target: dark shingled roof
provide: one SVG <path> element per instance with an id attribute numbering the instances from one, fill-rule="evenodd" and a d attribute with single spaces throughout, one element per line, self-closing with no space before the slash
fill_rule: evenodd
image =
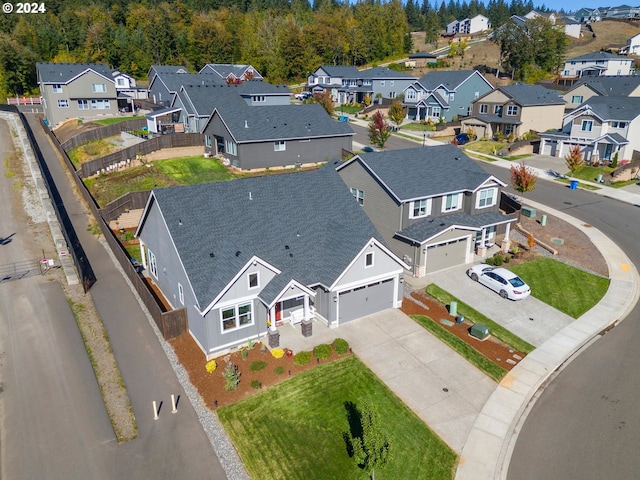
<path id="1" fill-rule="evenodd" d="M 184 266 L 201 308 L 209 304 L 253 256 L 257 256 L 281 270 L 280 278 L 274 282 L 274 287 L 268 285 L 261 296 L 266 301 L 293 278 L 304 285 L 322 284 L 329 287 L 373 236 L 382 242 L 380 235 L 335 171 L 336 161 L 316 171 L 239 179 L 230 181 L 152 190 Z"/>
<path id="2" fill-rule="evenodd" d="M 172 73 L 177 73 L 181 70 L 185 71 L 183 72 L 188 72 L 188 70 L 185 66 L 181 65 L 180 66 L 170 65 L 153 65 L 149 68 L 152 69 L 157 73 L 155 74 Z"/>
<path id="3" fill-rule="evenodd" d="M 161 80 L 170 92 L 175 93 L 179 91 L 181 86 L 186 85 L 226 85 L 225 81 L 217 75 L 213 74 L 173 73 L 158 73 L 154 80 L 156 82 Z"/>
<path id="4" fill-rule="evenodd" d="M 458 86 L 471 76 L 476 71 L 472 70 L 459 70 L 455 71 L 437 71 L 429 72 L 419 79 L 418 82 L 427 90 L 431 91 L 442 85 L 451 91 L 455 90 Z"/>
<path id="5" fill-rule="evenodd" d="M 589 99 L 578 108 L 588 105 L 597 116 L 605 121 L 613 120 L 622 121 L 631 121 L 640 115 L 640 97 L 612 96 L 594 96 Z"/>
<path id="6" fill-rule="evenodd" d="M 398 233 L 402 237 L 412 240 L 418 243 L 422 243 L 444 231 L 454 226 L 470 227 L 475 229 L 479 229 L 483 227 L 516 221 L 515 217 L 503 215 L 497 212 L 487 213 L 472 215 L 461 213 L 440 217 L 428 217 L 409 226 Z"/>
<path id="7" fill-rule="evenodd" d="M 587 85 L 593 88 L 598 94 L 606 96 L 627 96 L 640 86 L 640 76 L 599 76 L 597 77 L 584 79 L 575 85 L 570 91 L 572 91 L 579 86 L 583 85 Z"/>
<path id="8" fill-rule="evenodd" d="M 413 54 L 408 56 L 411 59 L 433 59 L 437 58 L 437 55 L 430 53 L 422 51 Z"/>
<path id="9" fill-rule="evenodd" d="M 492 176 L 454 145 L 442 145 L 389 151 L 368 153 L 359 155 L 363 163 L 369 167 L 392 192 L 399 200 L 405 202 L 413 199 L 434 196 L 438 196 L 448 193 L 466 191 L 474 191 L 488 179 Z"/>
<path id="10" fill-rule="evenodd" d="M 559 92 L 547 89 L 539 85 L 535 85 L 520 83 L 510 85 L 501 87 L 498 89 L 514 100 L 519 104 L 523 106 L 546 105 L 555 105 L 559 104 L 563 105 L 566 103 Z"/>
<path id="11" fill-rule="evenodd" d="M 358 72 L 358 78 L 375 79 L 413 79 L 412 76 L 405 73 L 396 71 L 388 68 L 389 67 L 376 67 L 370 69 L 362 70 Z"/>
<path id="12" fill-rule="evenodd" d="M 91 69 L 113 81 L 113 76 L 114 70 L 105 64 L 89 64 L 67 63 L 37 63 L 37 68 L 40 80 L 44 83 L 56 83 L 63 84 L 80 74 L 86 70 Z"/>
<path id="13" fill-rule="evenodd" d="M 633 60 L 627 57 L 614 54 L 607 52 L 601 51 L 597 51 L 569 59 L 567 62 L 589 61 L 608 60 L 626 60 L 630 61 Z"/>
<path id="14" fill-rule="evenodd" d="M 250 65 L 226 64 L 208 64 L 200 70 L 202 71 L 206 69 L 207 70 L 213 70 L 214 73 L 226 79 L 231 73 L 237 78 L 241 78 L 244 73 L 251 67 L 256 74 L 262 76 Z"/>
<path id="15" fill-rule="evenodd" d="M 338 66 L 322 65 L 320 68 L 332 77 L 357 78 L 359 75 L 359 71 L 355 67 L 351 66 Z"/>

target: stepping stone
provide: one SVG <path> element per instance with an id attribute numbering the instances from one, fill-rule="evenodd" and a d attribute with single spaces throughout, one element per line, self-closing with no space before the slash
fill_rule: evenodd
<path id="1" fill-rule="evenodd" d="M 440 323 L 447 326 L 453 326 L 454 324 L 454 322 L 446 319 L 440 319 Z"/>
<path id="2" fill-rule="evenodd" d="M 514 354 L 511 356 L 517 360 L 521 360 L 522 358 L 523 357 L 517 354 Z"/>
<path id="3" fill-rule="evenodd" d="M 515 361 L 511 359 L 507 359 L 506 361 L 507 363 L 512 365 L 516 365 L 517 361 L 516 363 Z"/>

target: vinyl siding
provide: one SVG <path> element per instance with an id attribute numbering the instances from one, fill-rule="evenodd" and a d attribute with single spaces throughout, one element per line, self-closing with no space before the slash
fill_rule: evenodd
<path id="1" fill-rule="evenodd" d="M 564 111 L 565 106 L 563 105 L 528 106 L 520 109 L 520 119 L 522 123 L 519 128 L 519 134 L 521 135 L 532 130 L 536 132 L 543 132 L 550 129 L 558 129 L 562 127 Z M 506 112 L 506 105 L 503 111 L 503 116 Z"/>
<path id="2" fill-rule="evenodd" d="M 334 289 L 339 290 L 346 287 L 351 288 L 356 284 L 361 285 L 370 283 L 372 278 L 377 278 L 381 277 L 388 278 L 396 273 L 400 270 L 396 261 L 391 258 L 387 253 L 374 244 L 373 246 L 368 246 L 349 268 L 345 272 L 339 282 Z M 369 267 L 365 267 L 365 259 L 367 253 L 373 253 L 373 266 Z"/>

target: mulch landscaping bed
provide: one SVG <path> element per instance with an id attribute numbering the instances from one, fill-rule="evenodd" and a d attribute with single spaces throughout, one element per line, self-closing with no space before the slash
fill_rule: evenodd
<path id="1" fill-rule="evenodd" d="M 469 334 L 469 330 L 474 324 L 465 319 L 461 324 L 455 323 L 455 318 L 450 315 L 446 307 L 431 297 L 418 291 L 411 292 L 411 298 L 404 297 L 401 309 L 406 315 L 423 315 L 428 317 L 450 332 L 458 337 L 478 351 L 488 359 L 507 370 L 511 370 L 526 354 L 517 351 L 495 338 L 490 336 L 482 342 Z M 453 326 L 440 322 L 441 318 L 453 322 Z M 412 300 L 413 299 L 417 300 L 420 304 Z"/>
<path id="2" fill-rule="evenodd" d="M 332 350 L 331 356 L 318 362 L 313 355 L 310 363 L 302 366 L 294 364 L 294 357 L 286 355 L 277 360 L 266 347 L 262 347 L 261 343 L 254 344 L 253 348 L 249 349 L 247 358 L 243 359 L 240 351 L 216 358 L 217 368 L 210 374 L 205 368 L 206 361 L 204 355 L 188 332 L 169 341 L 173 348 L 180 362 L 188 372 L 190 380 L 200 394 L 207 407 L 213 409 L 234 403 L 258 392 L 263 389 L 278 383 L 299 374 L 316 366 L 350 355 L 350 353 L 341 355 Z M 225 390 L 225 380 L 223 376 L 227 360 L 237 366 L 240 373 L 240 381 L 236 389 L 229 391 Z M 260 371 L 251 371 L 251 364 L 257 361 L 266 362 L 267 366 Z M 256 388 L 250 384 L 255 380 L 260 383 L 260 387 Z M 277 367 L 281 367 L 282 373 L 276 373 Z"/>

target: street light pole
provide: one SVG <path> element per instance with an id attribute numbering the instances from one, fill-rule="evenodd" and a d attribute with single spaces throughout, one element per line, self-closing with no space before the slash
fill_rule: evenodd
<path id="1" fill-rule="evenodd" d="M 426 131 L 423 131 L 423 142 L 422 146 L 424 147 L 426 142 Z"/>

